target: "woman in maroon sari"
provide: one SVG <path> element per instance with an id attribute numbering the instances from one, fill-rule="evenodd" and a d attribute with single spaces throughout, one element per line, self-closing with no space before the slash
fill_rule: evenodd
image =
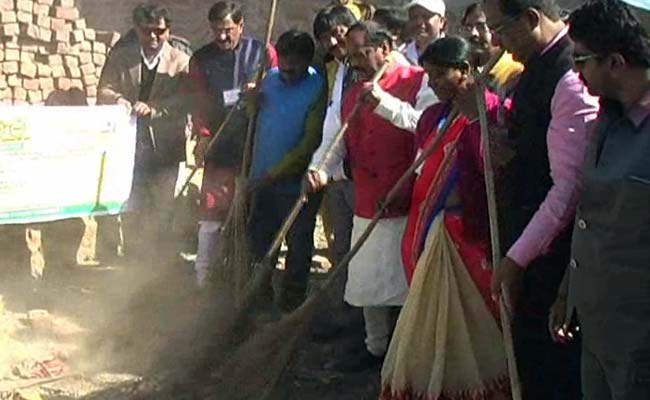
<path id="1" fill-rule="evenodd" d="M 403 260 L 411 288 L 397 325 L 382 371 L 382 400 L 495 399 L 509 398 L 509 386 L 505 353 L 497 315 L 497 308 L 489 294 L 490 273 L 489 264 L 489 232 L 483 169 L 482 147 L 479 123 L 460 116 L 452 122 L 442 142 L 421 168 L 414 188 L 410 212 L 403 244 Z M 449 116 L 458 94 L 472 79 L 473 68 L 470 64 L 470 45 L 462 38 L 448 37 L 435 41 L 422 56 L 421 61 L 430 78 L 430 84 L 441 102 L 427 109 L 420 119 L 417 131 L 417 141 L 421 150 L 430 146 Z M 496 95 L 486 92 L 488 113 L 495 115 L 501 103 Z"/>

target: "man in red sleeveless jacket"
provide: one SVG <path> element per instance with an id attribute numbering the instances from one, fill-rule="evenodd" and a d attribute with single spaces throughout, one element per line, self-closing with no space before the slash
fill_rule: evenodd
<path id="1" fill-rule="evenodd" d="M 392 65 L 375 86 L 369 82 L 392 51 L 391 37 L 375 23 L 364 22 L 351 27 L 347 39 L 351 65 L 358 73 L 361 81 L 349 89 L 343 101 L 342 120 L 351 120 L 345 138 L 322 171 L 309 171 L 307 178 L 314 190 L 322 188 L 330 179 L 335 180 L 344 177 L 331 175 L 332 166 L 347 156 L 350 177 L 354 183 L 355 194 L 353 242 L 357 240 L 377 211 L 379 205 L 403 173 L 409 168 L 416 155 L 413 132 L 423 110 L 438 100 L 429 87 L 425 72 L 419 67 Z M 348 365 L 341 365 L 349 369 L 364 367 L 377 363 L 384 357 L 399 309 L 403 305 L 408 290 L 400 254 L 400 246 L 410 202 L 411 185 L 402 188 L 400 198 L 390 204 L 382 219 L 368 240 L 350 264 L 344 300 L 355 307 L 363 307 L 366 330 L 366 350 L 357 357 L 348 357 Z M 351 115 L 357 102 L 364 102 L 358 113 Z"/>

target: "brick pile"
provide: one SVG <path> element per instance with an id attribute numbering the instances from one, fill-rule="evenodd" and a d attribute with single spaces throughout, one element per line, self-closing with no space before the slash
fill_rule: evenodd
<path id="1" fill-rule="evenodd" d="M 72 0 L 0 0 L 0 100 L 5 104 L 40 104 L 56 89 L 66 90 L 76 88 L 83 90 L 91 103 L 96 99 L 99 77 L 109 51 L 119 38 L 119 34 L 113 32 L 97 31 L 89 27 Z"/>

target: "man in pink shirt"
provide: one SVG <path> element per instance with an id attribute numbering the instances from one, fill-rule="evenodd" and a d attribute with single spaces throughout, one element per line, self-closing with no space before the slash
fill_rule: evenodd
<path id="1" fill-rule="evenodd" d="M 488 24 L 497 40 L 525 67 L 513 97 L 513 107 L 508 118 L 509 135 L 517 155 L 508 169 L 513 192 L 512 203 L 506 216 L 507 254 L 493 278 L 492 290 L 495 297 L 500 296 L 502 287 L 506 290 L 506 302 L 515 316 L 513 324 L 517 357 L 526 400 L 580 399 L 579 372 L 579 348 L 576 344 L 566 346 L 555 344 L 546 329 L 549 311 L 569 261 L 571 230 L 570 226 L 575 214 L 585 154 L 589 137 L 587 128 L 598 112 L 598 99 L 589 95 L 578 75 L 573 71 L 572 44 L 567 34 L 567 28 L 560 17 L 559 9 L 553 0 L 486 0 L 484 4 Z"/>

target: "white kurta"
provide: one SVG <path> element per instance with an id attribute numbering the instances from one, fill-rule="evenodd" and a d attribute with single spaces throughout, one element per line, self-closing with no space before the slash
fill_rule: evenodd
<path id="1" fill-rule="evenodd" d="M 369 238 L 354 258 L 350 262 L 344 300 L 351 305 L 359 307 L 388 306 L 403 306 L 408 293 L 408 288 L 401 255 L 401 247 L 402 239 L 406 225 L 407 217 L 381 219 Z M 371 220 L 355 216 L 353 222 L 352 243 L 356 242 L 369 224 Z"/>

